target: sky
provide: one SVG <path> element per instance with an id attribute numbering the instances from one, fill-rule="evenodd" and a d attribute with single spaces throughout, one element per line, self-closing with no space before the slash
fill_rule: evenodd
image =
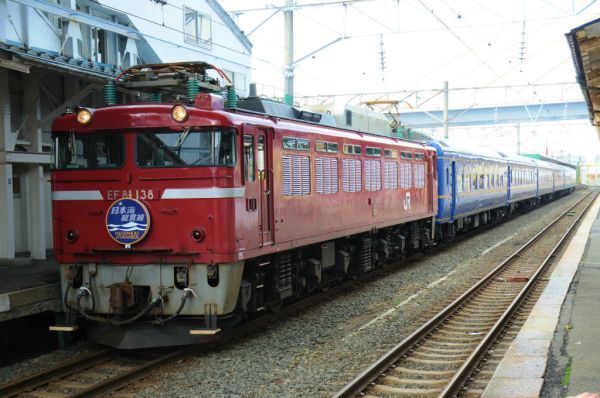
<path id="1" fill-rule="evenodd" d="M 295 69 L 295 99 L 299 104 L 320 102 L 355 103 L 375 98 L 404 99 L 403 107 L 429 110 L 442 108 L 442 96 L 437 94 L 444 81 L 450 82 L 450 108 L 526 103 L 582 101 L 581 91 L 575 81 L 575 72 L 565 33 L 578 26 L 600 16 L 600 2 L 589 0 L 359 0 L 342 3 L 338 0 L 297 0 L 294 9 L 294 59 L 297 60 L 330 43 L 336 42 L 300 62 Z M 271 97 L 282 97 L 284 65 L 284 24 L 281 10 L 270 18 L 278 6 L 284 5 L 284 0 L 220 0 L 221 4 L 248 35 L 253 44 L 253 62 L 252 81 L 258 83 L 258 92 Z M 595 131 L 586 120 L 582 122 L 523 126 L 522 135 L 526 136 L 532 150 L 557 156 L 583 156 L 588 159 L 600 153 L 600 145 Z M 488 128 L 451 129 L 451 138 L 506 146 L 511 126 L 502 129 Z M 476 88 L 471 90 L 451 90 L 455 88 Z M 576 134 L 578 140 L 564 138 Z"/>

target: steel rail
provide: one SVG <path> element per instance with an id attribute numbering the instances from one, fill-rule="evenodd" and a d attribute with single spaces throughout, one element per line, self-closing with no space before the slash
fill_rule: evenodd
<path id="1" fill-rule="evenodd" d="M 0 386 L 0 397 L 10 397 L 25 393 L 31 392 L 36 389 L 89 369 L 108 361 L 119 354 L 117 350 L 107 349 L 74 360 L 50 369 L 19 380 L 15 382 Z M 68 394 L 69 397 L 95 397 L 100 396 L 123 387 L 128 383 L 146 375 L 148 371 L 152 370 L 164 364 L 177 359 L 187 353 L 186 348 L 181 350 L 173 351 L 154 359 L 148 361 L 130 370 L 118 374 L 93 385 L 86 389 L 81 391 Z"/>
<path id="2" fill-rule="evenodd" d="M 576 207 L 594 193 L 590 193 L 584 197 L 560 215 L 486 275 L 479 281 L 428 321 L 395 346 L 335 394 L 333 398 L 352 397 L 357 396 L 363 391 L 392 365 L 400 360 L 413 346 L 424 338 L 446 320 L 450 314 L 454 312 L 479 291 L 510 263 L 519 257 L 521 253 L 534 244 L 554 226 Z M 469 366 L 463 365 L 460 370 L 460 378 L 458 374 L 451 380 L 452 388 L 447 387 L 440 396 L 449 396 L 443 394 L 452 394 L 465 376 L 474 365 Z M 591 202 L 581 213 L 561 239 L 559 243 L 547 257 L 544 263 L 554 256 L 554 253 L 582 216 L 586 212 L 597 197 L 597 192 Z M 483 347 L 477 347 L 476 351 L 480 353 L 488 344 L 479 344 Z M 526 286 L 533 284 L 532 277 Z M 469 359 L 476 356 L 472 354 Z M 539 275 L 539 269 L 535 275 Z M 489 331 L 488 335 L 493 333 Z"/>
<path id="3" fill-rule="evenodd" d="M 94 385 L 87 389 L 70 395 L 71 398 L 82 398 L 99 397 L 123 387 L 128 383 L 136 380 L 146 375 L 150 371 L 162 365 L 175 360 L 179 358 L 188 352 L 187 348 L 182 350 L 173 351 L 134 368 L 134 369 L 119 374 Z"/>
<path id="4" fill-rule="evenodd" d="M 588 211 L 596 200 L 598 194 L 596 193 L 588 205 L 579 213 L 574 221 L 551 250 L 534 274 L 514 299 L 509 306 L 471 354 L 449 382 L 441 393 L 439 397 L 452 397 L 457 395 L 459 391 L 464 385 L 470 375 L 494 341 L 513 317 L 514 313 L 519 309 L 520 305 L 530 292 L 554 257 L 578 224 L 581 219 Z"/>
<path id="5" fill-rule="evenodd" d="M 112 349 L 106 349 L 73 360 L 13 382 L 0 386 L 0 397 L 9 397 L 24 393 L 70 375 L 90 368 L 111 358 L 116 351 Z"/>

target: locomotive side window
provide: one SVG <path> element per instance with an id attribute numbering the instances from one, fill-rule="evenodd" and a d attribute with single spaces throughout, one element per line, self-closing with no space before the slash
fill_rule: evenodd
<path id="1" fill-rule="evenodd" d="M 384 149 L 384 156 L 387 158 L 396 158 L 397 156 L 397 151 L 394 149 Z"/>
<path id="2" fill-rule="evenodd" d="M 360 145 L 356 145 L 344 144 L 343 149 L 343 153 L 346 154 L 361 155 L 362 153 L 362 149 Z"/>
<path id="3" fill-rule="evenodd" d="M 222 131 L 192 131 L 188 129 L 181 132 L 146 132 L 137 134 L 137 149 L 136 154 L 138 167 L 177 167 L 200 166 L 235 166 L 235 132 L 230 130 Z"/>
<path id="4" fill-rule="evenodd" d="M 310 144 L 309 140 L 305 139 L 297 139 L 297 149 L 299 150 L 303 150 L 308 151 L 310 148 Z"/>
<path id="5" fill-rule="evenodd" d="M 259 178 L 264 178 L 265 164 L 265 144 L 264 142 L 265 138 L 263 135 L 259 135 L 261 136 L 258 136 L 257 149 L 257 160 L 256 158 L 257 169 L 259 173 Z"/>
<path id="6" fill-rule="evenodd" d="M 282 145 L 283 149 L 294 150 L 299 150 L 308 151 L 310 148 L 310 144 L 309 140 L 305 139 L 296 138 L 290 137 L 283 137 L 282 141 Z"/>
<path id="7" fill-rule="evenodd" d="M 337 153 L 338 151 L 338 145 L 337 143 L 321 141 L 316 141 L 316 149 L 318 152 Z"/>
<path id="8" fill-rule="evenodd" d="M 245 177 L 246 181 L 255 181 L 255 170 L 254 147 L 254 137 L 251 135 L 244 135 L 244 165 Z"/>
<path id="9" fill-rule="evenodd" d="M 381 156 L 381 150 L 380 148 L 370 147 L 366 147 L 366 151 L 365 151 L 367 156 Z"/>
<path id="10" fill-rule="evenodd" d="M 113 168 L 122 167 L 124 158 L 124 146 L 123 137 L 119 134 L 103 134 L 99 133 L 93 134 L 86 134 L 67 133 L 58 135 L 57 155 L 57 169 L 96 169 Z"/>
<path id="11" fill-rule="evenodd" d="M 287 137 L 283 137 L 282 142 L 283 149 L 296 149 L 296 139 L 294 138 Z"/>

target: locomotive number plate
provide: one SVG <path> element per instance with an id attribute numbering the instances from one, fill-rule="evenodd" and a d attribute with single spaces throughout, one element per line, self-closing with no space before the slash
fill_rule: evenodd
<path id="1" fill-rule="evenodd" d="M 114 201 L 120 199 L 131 198 L 129 199 L 148 200 L 152 200 L 159 199 L 159 194 L 158 190 L 148 189 L 132 189 L 128 190 L 108 190 L 105 198 L 109 201 Z"/>

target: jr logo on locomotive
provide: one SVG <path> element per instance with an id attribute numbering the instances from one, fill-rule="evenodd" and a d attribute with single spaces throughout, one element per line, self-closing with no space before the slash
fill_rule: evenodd
<path id="1" fill-rule="evenodd" d="M 115 241 L 126 246 L 130 246 L 143 240 L 149 231 L 151 222 L 148 210 L 144 204 L 137 199 L 127 198 L 116 200 L 111 204 L 107 212 L 106 221 L 106 227 L 109 234 Z"/>

